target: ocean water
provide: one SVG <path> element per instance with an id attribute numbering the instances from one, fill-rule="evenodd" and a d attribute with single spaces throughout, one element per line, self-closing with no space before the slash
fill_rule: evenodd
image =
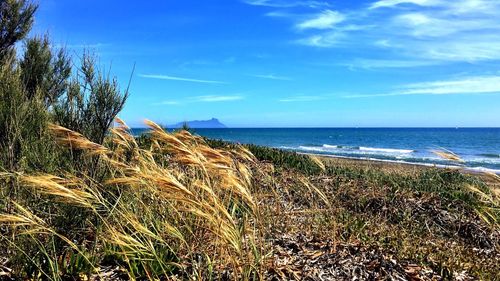
<path id="1" fill-rule="evenodd" d="M 413 163 L 427 165 L 457 166 L 457 163 L 445 160 L 432 153 L 433 150 L 449 150 L 460 156 L 466 162 L 461 165 L 471 169 L 500 173 L 500 128 L 345 128 L 233 128 L 228 129 L 194 129 L 195 133 L 206 137 L 241 143 L 249 143 L 299 152 L 353 158 Z M 134 134 L 140 134 L 145 129 L 133 129 Z"/>

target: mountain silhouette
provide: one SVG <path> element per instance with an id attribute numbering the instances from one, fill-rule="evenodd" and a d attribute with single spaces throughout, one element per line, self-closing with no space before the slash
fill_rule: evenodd
<path id="1" fill-rule="evenodd" d="M 197 120 L 181 122 L 174 125 L 168 126 L 168 128 L 181 128 L 186 123 L 188 127 L 193 128 L 228 128 L 216 118 L 213 118 L 209 120 Z"/>

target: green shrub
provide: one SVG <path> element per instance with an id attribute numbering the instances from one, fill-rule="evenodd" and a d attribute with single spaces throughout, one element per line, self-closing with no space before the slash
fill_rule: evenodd
<path id="1" fill-rule="evenodd" d="M 256 145 L 250 144 L 243 145 L 260 161 L 267 161 L 273 163 L 277 168 L 288 169 L 293 169 L 308 175 L 312 175 L 321 173 L 322 169 L 316 162 L 312 160 L 310 156 L 291 151 L 287 151 L 279 149 Z M 204 138 L 212 148 L 222 148 L 235 146 L 231 143 L 226 141 Z"/>
<path id="2" fill-rule="evenodd" d="M 25 0 L 1 0 L 0 5 L 0 64 L 5 65 L 15 57 L 15 52 L 14 45 L 18 42 L 24 39 L 31 29 L 34 19 L 34 14 L 37 10 L 37 6 Z"/>
<path id="3" fill-rule="evenodd" d="M 59 98 L 63 95 L 67 88 L 68 80 L 71 74 L 71 60 L 63 49 L 56 52 L 52 51 L 49 40 L 47 36 L 30 38 L 26 41 L 24 54 L 19 63 L 22 78 L 26 93 L 31 100 L 39 93 L 45 104 L 48 107 L 58 102 Z"/>

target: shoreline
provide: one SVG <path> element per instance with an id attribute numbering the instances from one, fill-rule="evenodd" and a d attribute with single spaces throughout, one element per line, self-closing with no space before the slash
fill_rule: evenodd
<path id="1" fill-rule="evenodd" d="M 385 170 L 392 171 L 396 170 L 401 172 L 410 169 L 410 172 L 419 171 L 423 169 L 429 169 L 433 168 L 457 170 L 466 174 L 479 175 L 484 175 L 487 173 L 491 173 L 500 175 L 500 170 L 497 170 L 485 168 L 478 168 L 455 165 L 448 165 L 429 163 L 422 163 L 402 161 L 368 158 L 359 158 L 355 157 L 331 155 L 298 152 L 296 153 L 318 157 L 329 162 L 337 162 L 338 164 L 370 168 L 379 168 Z"/>

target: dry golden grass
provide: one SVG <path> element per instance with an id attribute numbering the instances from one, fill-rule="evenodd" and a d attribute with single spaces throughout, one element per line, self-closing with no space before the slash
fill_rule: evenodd
<path id="1" fill-rule="evenodd" d="M 461 163 L 465 161 L 461 158 L 461 157 L 454 153 L 448 150 L 434 150 L 433 153 L 442 158 L 446 160 L 448 160 L 456 162 L 460 162 Z"/>
<path id="2" fill-rule="evenodd" d="M 377 172 L 377 168 L 358 170 L 316 157 L 302 156 L 297 164 L 312 163 L 319 172 L 314 176 L 293 169 L 256 160 L 247 149 L 234 145 L 223 150 L 210 147 L 204 140 L 185 131 L 170 133 L 151 121 L 146 121 L 151 130 L 147 143 L 134 138 L 125 123 L 117 119 L 118 126 L 111 130 L 105 145 L 92 143 L 79 134 L 58 126 L 50 126 L 61 145 L 83 153 L 82 160 L 91 162 L 100 173 L 97 178 L 93 170 L 77 169 L 52 174 L 25 174 L 9 172 L 0 173 L 0 178 L 16 182 L 21 193 L 0 218 L 0 225 L 5 231 L 0 233 L 1 244 L 9 247 L 8 251 L 24 257 L 17 260 L 26 265 L 14 269 L 16 276 L 57 280 L 82 275 L 104 278 L 106 266 L 112 266 L 114 271 L 126 274 L 129 279 L 211 280 L 216 279 L 262 280 L 277 275 L 284 279 L 298 279 L 305 276 L 319 274 L 330 261 L 319 264 L 316 273 L 305 272 L 281 262 L 297 249 L 304 254 L 296 258 L 297 264 L 308 263 L 314 266 L 318 258 L 333 257 L 330 252 L 350 244 L 388 242 L 395 235 L 403 244 L 388 244 L 389 247 L 397 246 L 399 256 L 407 260 L 425 252 L 418 249 L 429 240 L 446 243 L 449 237 L 439 231 L 455 231 L 455 226 L 472 225 L 470 237 L 495 244 L 495 239 L 482 237 L 483 230 L 490 229 L 481 222 L 458 221 L 439 209 L 453 198 L 459 205 L 460 217 L 474 219 L 478 216 L 493 227 L 498 225 L 498 194 L 482 187 L 475 181 L 458 182 L 459 174 L 453 176 L 436 172 L 411 175 L 394 171 Z M 307 237 L 323 246 L 310 253 L 304 250 L 300 237 Z M 404 215 L 408 209 L 418 215 L 423 223 L 416 223 Z M 454 254 L 437 251 L 438 258 L 455 262 Z M 433 226 L 436 214 L 449 224 Z M 297 247 L 281 243 L 291 237 L 300 238 L 294 242 Z M 450 160 L 460 157 L 450 152 L 442 152 L 442 156 Z M 277 151 L 280 160 L 293 162 L 297 157 L 286 157 Z M 453 248 L 454 253 L 462 253 L 467 245 Z M 486 263 L 481 270 L 490 275 L 490 265 Z M 498 175 L 487 175 L 494 181 L 498 181 Z M 419 207 L 424 203 L 430 206 L 427 210 Z M 291 247 L 291 253 L 279 252 Z M 468 208 L 465 201 L 474 199 Z"/>
<path id="3" fill-rule="evenodd" d="M 495 215 L 494 211 L 500 209 L 500 194 L 497 188 L 492 185 L 488 193 L 485 192 L 476 186 L 469 184 L 466 187 L 466 188 L 477 195 L 484 204 L 492 206 L 493 207 L 483 207 L 476 209 L 476 212 L 481 219 L 487 223 L 491 225 L 498 225 L 498 221 Z M 464 163 L 465 161 L 458 155 L 448 150 L 439 150 L 437 151 L 433 151 L 433 153 L 442 158 L 446 160 L 452 161 L 458 163 Z M 489 172 L 484 172 L 481 174 L 489 179 L 494 183 L 500 181 L 500 177 L 496 174 Z"/>
<path id="4" fill-rule="evenodd" d="M 0 215 L 0 224 L 9 226 L 14 233 L 31 234 L 36 243 L 49 253 L 44 236 L 56 237 L 65 242 L 88 261 L 93 261 L 90 267 L 97 268 L 100 261 L 85 254 L 98 249 L 102 255 L 113 256 L 123 264 L 130 278 L 144 277 L 157 278 L 171 274 L 187 274 L 194 269 L 197 257 L 204 256 L 202 270 L 196 274 L 228 274 L 232 276 L 258 276 L 260 272 L 262 250 L 259 229 L 255 224 L 258 211 L 251 189 L 251 169 L 245 164 L 255 160 L 248 150 L 241 148 L 230 152 L 212 149 L 201 139 L 185 131 L 169 133 L 153 122 L 145 121 L 151 129 L 152 146 L 146 149 L 140 147 L 123 121 L 117 120 L 118 126 L 111 130 L 108 145 L 104 146 L 93 143 L 79 134 L 54 124 L 50 128 L 59 143 L 72 149 L 83 151 L 87 156 L 99 159 L 100 166 L 108 167 L 110 176 L 103 182 L 96 182 L 85 174 L 64 173 L 64 176 L 48 175 L 7 175 L 16 177 L 21 185 L 32 190 L 34 196 L 42 196 L 61 206 L 77 207 L 90 213 L 88 228 L 81 231 L 83 236 L 93 237 L 94 249 L 87 248 L 88 241 L 77 245 L 54 230 L 55 217 L 62 214 L 52 214 L 44 220 L 34 214 L 43 210 L 29 211 L 20 204 L 10 213 Z M 55 265 L 49 270 L 39 270 L 49 278 L 53 279 L 62 276 L 48 272 L 58 269 Z M 2 237 L 16 243 L 16 237 L 6 235 Z M 53 259 L 52 263 L 57 264 L 57 257 L 46 255 Z"/>

